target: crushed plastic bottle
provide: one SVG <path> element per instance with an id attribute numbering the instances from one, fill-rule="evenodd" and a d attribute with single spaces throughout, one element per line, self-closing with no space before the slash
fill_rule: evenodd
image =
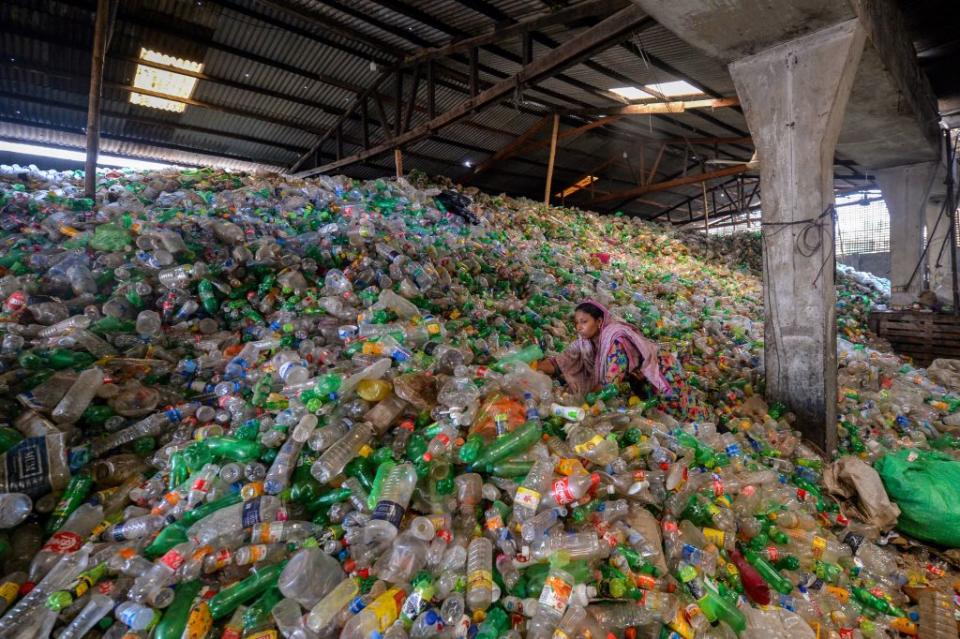
<path id="1" fill-rule="evenodd" d="M 803 443 L 786 407 L 764 403 L 759 238 L 756 233 L 709 240 L 622 216 L 602 216 L 431 184 L 421 176 L 364 182 L 325 176 L 306 181 L 201 169 L 103 173 L 95 201 L 81 197 L 79 175 L 5 166 L 0 168 L 0 405 L 0 483 L 1 637 L 191 637 L 572 639 L 606 637 L 829 637 L 956 636 L 950 567 L 924 548 L 909 554 L 892 550 L 885 532 L 846 517 L 822 481 L 829 462 Z M 889 295 L 889 284 L 838 266 L 840 451 L 872 462 L 896 448 L 935 448 L 957 456 L 960 401 L 937 377 L 892 355 L 866 328 L 866 313 Z M 596 298 L 661 346 L 660 366 L 673 391 L 668 397 L 611 383 L 580 397 L 537 369 L 574 339 L 571 311 L 584 298 Z"/>

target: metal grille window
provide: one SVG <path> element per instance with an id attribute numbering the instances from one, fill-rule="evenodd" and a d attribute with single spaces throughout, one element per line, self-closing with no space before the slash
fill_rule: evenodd
<path id="1" fill-rule="evenodd" d="M 869 253 L 889 252 L 890 219 L 886 206 L 879 191 L 866 191 L 838 197 L 836 201 L 837 213 L 836 238 L 836 252 L 838 256 Z"/>

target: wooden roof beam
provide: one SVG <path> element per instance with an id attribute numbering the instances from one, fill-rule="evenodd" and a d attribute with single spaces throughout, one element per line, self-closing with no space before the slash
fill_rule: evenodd
<path id="1" fill-rule="evenodd" d="M 457 107 L 399 136 L 391 143 L 381 144 L 362 152 L 301 174 L 308 175 L 330 171 L 389 151 L 396 147 L 421 139 L 440 129 L 498 101 L 520 87 L 530 85 L 555 74 L 561 69 L 571 66 L 625 37 L 644 20 L 645 15 L 638 7 L 631 5 L 606 19 L 555 49 L 550 56 L 545 56 L 526 65 L 515 75 L 507 78 L 484 90 L 474 98 L 466 100 Z"/>
<path id="2" fill-rule="evenodd" d="M 647 193 L 667 190 L 678 187 L 693 184 L 698 184 L 713 179 L 732 176 L 752 170 L 752 166 L 745 164 L 732 166 L 709 172 L 681 177 L 657 183 L 645 185 L 610 194 L 594 200 L 595 204 L 618 200 L 632 199 Z"/>
<path id="3" fill-rule="evenodd" d="M 630 104 L 618 107 L 585 110 L 573 112 L 579 115 L 595 115 L 618 116 L 680 113 L 696 109 L 713 109 L 734 107 L 739 106 L 739 100 L 736 96 L 731 98 L 696 100 Z"/>

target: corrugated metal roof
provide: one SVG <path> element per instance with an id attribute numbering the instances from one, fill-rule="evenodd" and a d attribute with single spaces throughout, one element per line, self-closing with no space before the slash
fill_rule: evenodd
<path id="1" fill-rule="evenodd" d="M 105 73 L 103 144 L 159 160 L 221 156 L 228 165 L 288 167 L 352 106 L 358 92 L 368 89 L 391 62 L 427 46 L 441 46 L 534 15 L 545 15 L 556 3 L 537 0 L 205 0 L 125 0 L 120 6 Z M 522 134 L 554 108 L 612 107 L 620 103 L 605 91 L 628 82 L 637 86 L 685 77 L 723 95 L 735 95 L 725 67 L 685 44 L 655 23 L 632 37 L 627 46 L 614 46 L 521 92 L 519 105 L 513 95 L 406 148 L 405 168 L 460 178 L 473 171 L 465 163 L 477 165 Z M 94 1 L 88 0 L 7 0 L 0 4 L 0 54 L 19 61 L 0 66 L 0 118 L 3 135 L 76 146 L 84 128 Z M 631 117 L 559 142 L 554 184 L 565 185 L 612 156 L 618 159 L 603 170 L 597 190 L 618 191 L 635 185 L 642 158 L 648 172 L 658 152 L 657 138 L 733 136 L 747 128 L 742 114 L 731 108 L 713 112 Z M 130 104 L 128 90 L 141 46 L 203 63 L 205 78 L 198 81 L 190 104 L 181 115 Z M 541 197 L 548 150 L 542 143 L 476 177 L 474 183 L 490 190 Z M 439 61 L 435 97 L 438 114 L 461 104 L 470 90 L 468 55 L 461 53 Z M 515 74 L 520 68 L 521 36 L 515 35 L 479 50 L 481 89 Z M 583 21 L 573 28 L 558 24 L 544 28 L 534 41 L 534 59 L 550 55 L 551 49 L 586 30 Z M 629 209 L 651 215 L 660 209 L 649 202 L 672 205 L 697 191 L 697 187 L 647 195 Z M 656 179 L 683 173 L 685 161 L 694 164 L 680 145 L 665 152 Z M 392 172 L 392 157 L 386 156 L 345 168 L 350 176 L 369 177 Z M 342 125 L 344 153 L 360 151 L 363 134 L 358 111 Z M 421 77 L 411 127 L 427 122 L 425 78 Z M 375 144 L 386 139 L 372 99 L 368 111 L 370 140 Z M 378 88 L 388 120 L 395 118 L 393 79 Z M 750 155 L 748 151 L 723 144 L 717 152 L 722 157 Z M 335 153 L 333 135 L 322 148 L 325 162 Z M 564 117 L 563 132 L 586 120 Z M 548 140 L 550 125 L 542 127 L 534 141 Z M 714 150 L 699 145 L 695 151 L 712 158 Z M 412 84 L 406 75 L 404 97 Z"/>

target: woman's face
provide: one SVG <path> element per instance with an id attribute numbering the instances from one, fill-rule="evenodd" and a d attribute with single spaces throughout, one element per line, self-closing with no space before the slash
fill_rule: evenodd
<path id="1" fill-rule="evenodd" d="M 600 329 L 602 324 L 602 320 L 596 319 L 582 311 L 576 311 L 574 317 L 575 330 L 583 339 L 591 339 L 596 336 Z"/>

